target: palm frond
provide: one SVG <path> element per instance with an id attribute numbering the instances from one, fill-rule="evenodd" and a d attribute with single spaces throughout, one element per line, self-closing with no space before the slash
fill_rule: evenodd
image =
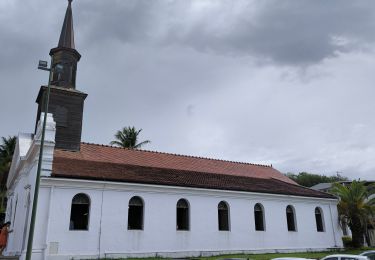
<path id="1" fill-rule="evenodd" d="M 135 145 L 134 148 L 139 149 L 144 145 L 152 142 L 150 140 L 146 140 L 142 142 Z"/>
<path id="2" fill-rule="evenodd" d="M 363 243 L 363 236 L 367 231 L 368 225 L 373 222 L 375 214 L 375 198 L 369 199 L 369 195 L 373 194 L 372 187 L 367 188 L 364 182 L 354 180 L 350 185 L 343 185 L 339 183 L 336 183 L 333 185 L 332 192 L 339 197 L 339 202 L 337 206 L 338 211 L 339 215 L 339 219 L 342 224 L 346 223 L 352 231 L 353 241 L 356 241 L 356 246 L 361 246 Z"/>
<path id="3" fill-rule="evenodd" d="M 139 148 L 144 145 L 151 142 L 149 140 L 138 142 L 138 137 L 142 129 L 137 130 L 133 125 L 132 127 L 128 126 L 129 127 L 123 127 L 122 130 L 117 131 L 115 135 L 114 135 L 116 140 L 110 142 L 110 144 L 125 148 Z"/>

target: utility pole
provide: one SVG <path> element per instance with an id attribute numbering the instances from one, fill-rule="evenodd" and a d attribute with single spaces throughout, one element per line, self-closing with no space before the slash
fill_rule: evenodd
<path id="1" fill-rule="evenodd" d="M 54 69 L 59 70 L 63 67 L 58 65 L 54 68 L 48 68 L 48 62 L 40 60 L 39 62 L 38 69 L 48 71 L 49 73 L 49 78 L 48 82 L 46 95 L 44 97 L 44 116 L 40 143 L 40 147 L 38 163 L 35 185 L 33 200 L 33 204 L 31 217 L 29 231 L 27 249 L 26 256 L 26 260 L 31 260 L 33 241 L 35 225 L 37 207 L 39 191 L 41 170 L 42 168 L 43 153 L 45 134 L 46 123 L 47 119 L 49 99 L 50 93 L 50 85 L 52 74 Z"/>

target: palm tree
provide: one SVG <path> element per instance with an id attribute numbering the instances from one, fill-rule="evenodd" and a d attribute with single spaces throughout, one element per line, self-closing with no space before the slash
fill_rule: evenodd
<path id="1" fill-rule="evenodd" d="M 2 142 L 0 146 L 0 221 L 3 221 L 5 216 L 6 205 L 5 201 L 6 195 L 6 189 L 5 185 L 7 180 L 12 160 L 12 159 L 16 144 L 16 140 L 17 140 L 15 136 L 11 137 L 10 136 L 7 138 L 3 137 L 1 138 Z"/>
<path id="2" fill-rule="evenodd" d="M 8 171 L 9 171 L 13 155 L 16 143 L 16 136 L 9 136 L 8 138 L 2 137 L 2 143 L 0 146 L 0 174 L 5 175 L 7 175 Z"/>
<path id="3" fill-rule="evenodd" d="M 0 192 L 3 192 L 5 189 L 5 185 L 8 178 L 8 175 L 13 156 L 14 150 L 15 146 L 16 148 L 16 144 L 17 138 L 14 136 L 9 136 L 8 138 L 2 137 L 1 138 L 2 143 L 0 146 Z"/>
<path id="4" fill-rule="evenodd" d="M 132 127 L 125 127 L 120 131 L 119 129 L 115 135 L 116 140 L 110 142 L 111 145 L 119 146 L 119 147 L 135 149 L 140 148 L 144 145 L 149 143 L 152 141 L 147 140 L 140 142 L 138 142 L 138 136 L 142 130 L 142 129 L 137 130 L 134 126 Z"/>
<path id="5" fill-rule="evenodd" d="M 369 224 L 372 225 L 375 219 L 375 198 L 369 199 L 369 196 L 373 195 L 375 190 L 375 186 L 371 185 L 366 187 L 364 182 L 354 180 L 351 184 L 346 186 L 336 182 L 333 186 L 332 193 L 338 196 L 340 200 L 338 204 L 338 210 L 340 222 L 342 224 L 347 224 L 351 230 L 352 234 L 352 243 L 353 247 L 362 247 L 364 243 L 364 236 L 367 232 L 367 228 Z"/>

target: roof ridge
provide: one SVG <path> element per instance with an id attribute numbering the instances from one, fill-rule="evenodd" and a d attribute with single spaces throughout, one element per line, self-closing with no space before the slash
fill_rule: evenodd
<path id="1" fill-rule="evenodd" d="M 248 176 L 238 176 L 200 171 L 196 171 L 177 169 L 167 169 L 158 167 L 133 165 L 129 164 L 124 167 L 125 165 L 117 163 L 111 163 L 119 166 L 122 168 L 112 167 L 107 167 L 108 162 L 103 162 L 75 159 L 59 158 L 63 160 L 55 160 L 51 177 L 57 177 L 106 181 L 158 185 L 185 187 L 189 187 L 201 189 L 212 189 L 275 194 L 302 196 L 305 197 L 326 198 L 333 199 L 334 197 L 330 194 L 318 192 L 314 190 L 304 189 L 299 185 L 294 185 L 272 178 L 260 178 Z M 108 169 L 110 170 L 98 171 L 92 169 Z M 84 163 L 75 163 L 72 161 L 81 161 Z M 80 172 L 80 174 L 75 173 Z"/>
<path id="2" fill-rule="evenodd" d="M 309 190 L 316 191 L 322 194 L 331 194 L 329 193 L 318 190 L 313 189 L 310 187 L 306 187 L 302 185 L 298 184 L 296 185 L 306 190 Z M 270 178 L 273 179 L 277 181 L 286 183 L 291 185 L 295 185 L 287 182 L 285 182 L 279 179 L 277 179 L 273 177 Z"/>
<path id="3" fill-rule="evenodd" d="M 137 167 L 149 169 L 163 170 L 167 170 L 186 173 L 192 173 L 203 174 L 212 176 L 229 177 L 235 177 L 232 175 L 227 174 L 215 173 L 211 172 L 194 170 L 178 169 L 173 169 L 162 167 L 153 166 L 149 166 L 134 164 L 130 164 L 124 163 L 126 164 L 115 162 L 105 162 L 83 159 L 85 160 L 74 158 L 70 158 L 65 160 L 74 161 L 84 161 L 92 163 L 108 164 L 122 166 Z M 262 180 L 276 180 L 278 179 L 270 178 L 259 178 L 251 176 L 235 176 L 236 178 L 240 178 Z M 284 183 L 288 183 L 283 181 L 282 181 Z"/>
<path id="4" fill-rule="evenodd" d="M 273 168 L 272 165 L 259 164 L 246 162 L 235 161 L 220 159 L 211 158 L 207 157 L 199 156 L 188 155 L 173 153 L 164 152 L 148 150 L 136 149 L 132 149 L 128 148 L 118 147 L 110 145 L 100 144 L 85 142 L 80 142 L 83 144 L 99 146 L 117 149 L 121 149 L 125 150 L 143 152 L 150 153 L 163 154 L 181 157 L 193 158 L 200 159 L 210 160 L 214 161 L 227 162 L 231 163 L 248 165 L 264 167 L 269 168 Z"/>

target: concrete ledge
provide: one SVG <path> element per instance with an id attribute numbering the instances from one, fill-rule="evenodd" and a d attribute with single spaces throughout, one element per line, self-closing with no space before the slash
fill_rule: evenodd
<path id="1" fill-rule="evenodd" d="M 318 252 L 323 251 L 338 250 L 342 248 L 303 248 L 287 249 L 281 248 L 279 249 L 268 249 L 246 250 L 231 250 L 209 251 L 189 251 L 167 252 L 135 252 L 129 253 L 111 252 L 107 252 L 101 257 L 117 259 L 118 258 L 135 258 L 156 257 L 182 259 L 186 257 L 207 257 L 220 255 L 243 254 L 249 254 L 249 255 L 253 254 L 276 253 L 284 253 L 307 252 Z M 74 259 L 78 259 L 75 256 Z"/>
<path id="2" fill-rule="evenodd" d="M 59 254 L 55 255 L 48 255 L 47 258 L 49 260 L 61 260 L 84 259 L 90 259 L 105 258 L 109 259 L 130 258 L 139 258 L 156 257 L 177 259 L 181 259 L 199 257 L 205 257 L 221 255 L 242 254 L 249 254 L 278 253 L 284 253 L 307 252 L 317 252 L 321 251 L 338 250 L 342 248 L 297 248 L 295 249 L 272 249 L 250 250 L 231 250 L 209 251 L 177 251 L 173 252 L 169 251 L 161 252 L 106 252 L 99 257 L 97 254 L 93 255 L 63 255 Z M 247 259 L 245 258 L 226 258 L 229 259 Z"/>
<path id="3" fill-rule="evenodd" d="M 19 256 L 0 256 L 0 260 L 18 260 L 19 258 Z"/>

